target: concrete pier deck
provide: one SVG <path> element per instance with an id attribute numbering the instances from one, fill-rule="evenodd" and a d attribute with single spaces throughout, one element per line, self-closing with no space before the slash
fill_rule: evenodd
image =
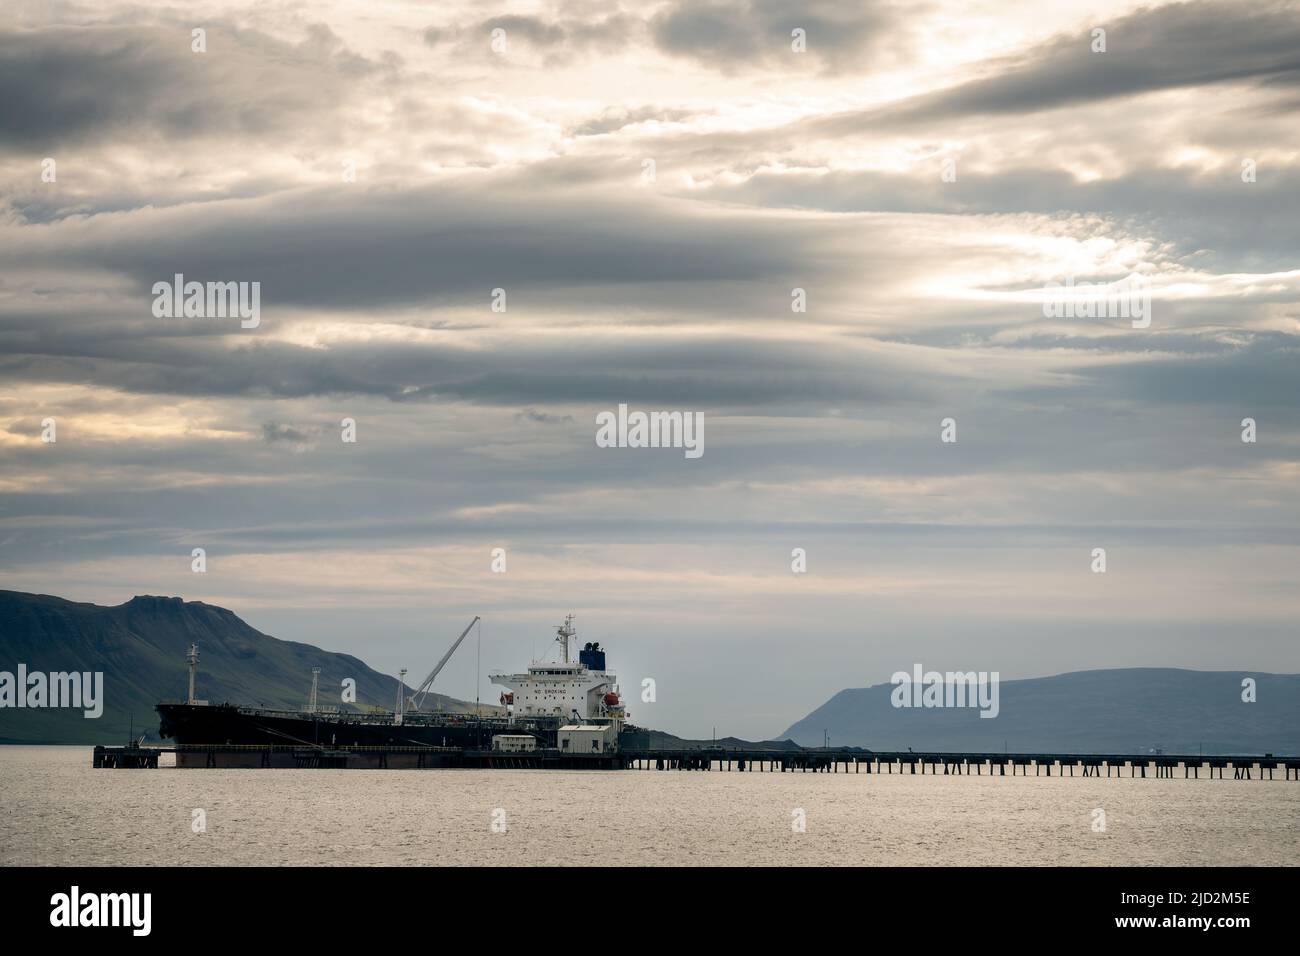
<path id="1" fill-rule="evenodd" d="M 853 749 L 754 750 L 717 748 L 639 750 L 582 755 L 550 750 L 511 752 L 416 746 L 327 748 L 298 745 L 191 745 L 147 747 L 94 747 L 93 766 L 99 768 L 157 769 L 161 753 L 175 753 L 178 768 L 291 768 L 447 769 L 462 768 L 501 769 L 635 769 L 734 772 L 786 772 L 951 774 L 1015 776 L 1058 776 L 1105 777 L 1117 776 L 1165 778 L 1178 777 L 1199 779 L 1202 771 L 1221 780 L 1229 770 L 1233 779 L 1272 779 L 1280 771 L 1282 779 L 1300 781 L 1300 756 L 1140 754 L 877 752 Z"/>

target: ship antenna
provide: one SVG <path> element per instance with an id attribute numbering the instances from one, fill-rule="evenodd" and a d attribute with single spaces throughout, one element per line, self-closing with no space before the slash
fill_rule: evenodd
<path id="1" fill-rule="evenodd" d="M 568 614 L 564 624 L 557 629 L 557 634 L 556 641 L 562 645 L 564 650 L 564 655 L 563 660 L 566 665 L 570 662 L 569 639 L 574 636 L 576 632 L 572 625 L 574 614 Z"/>

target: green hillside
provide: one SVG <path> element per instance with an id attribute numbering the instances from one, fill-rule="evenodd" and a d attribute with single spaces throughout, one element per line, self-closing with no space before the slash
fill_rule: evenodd
<path id="1" fill-rule="evenodd" d="M 307 644 L 280 640 L 261 633 L 224 608 L 173 597 L 140 596 L 114 608 L 74 602 L 51 596 L 0 590 L 0 671 L 16 672 L 19 661 L 31 672 L 102 671 L 104 675 L 104 711 L 99 719 L 87 719 L 77 710 L 0 708 L 0 743 L 121 743 L 134 723 L 135 732 L 157 740 L 158 722 L 153 706 L 161 699 L 184 699 L 187 687 L 186 651 L 191 643 L 198 644 L 201 662 L 196 686 L 197 698 L 300 710 L 309 698 L 312 667 L 321 667 L 319 704 L 358 709 L 341 703 L 339 690 L 344 677 L 356 680 L 357 707 L 392 709 L 396 699 L 396 678 L 378 673 L 353 656 L 329 652 Z M 470 710 L 474 705 L 431 693 L 425 709 Z"/>

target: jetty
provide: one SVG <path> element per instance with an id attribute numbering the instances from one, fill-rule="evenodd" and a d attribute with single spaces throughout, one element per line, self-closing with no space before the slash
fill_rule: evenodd
<path id="1" fill-rule="evenodd" d="M 298 744 L 270 745 L 195 745 L 153 746 L 136 745 L 94 747 L 94 768 L 157 769 L 161 754 L 174 754 L 179 768 L 470 769 L 634 770 L 732 772 L 768 772 L 1026 776 L 1034 776 L 1174 778 L 1199 779 L 1203 770 L 1208 778 L 1260 779 L 1300 780 L 1300 756 L 1247 755 L 901 752 L 878 752 L 859 749 L 806 748 L 795 750 L 747 749 L 715 747 L 631 750 L 583 754 L 547 749 L 514 752 L 446 747 L 398 746 L 317 747 Z"/>

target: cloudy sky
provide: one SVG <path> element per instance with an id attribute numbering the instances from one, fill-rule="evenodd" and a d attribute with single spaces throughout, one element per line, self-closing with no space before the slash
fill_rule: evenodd
<path id="1" fill-rule="evenodd" d="M 483 615 L 483 667 L 521 668 L 572 610 L 582 639 L 605 642 L 636 721 L 685 734 L 774 735 L 841 688 L 885 682 L 899 668 L 999 670 L 1005 679 L 1116 665 L 1300 671 L 1300 320 L 1300 5 L 1263 2 L 1128 3 L 552 2 L 115 3 L 8 0 L 0 10 L 0 587 L 110 604 L 149 592 L 225 605 L 267 633 L 355 653 L 381 669 L 425 671 L 473 614 Z M 703 413 L 705 452 L 596 447 L 595 415 L 618 406 Z M 262 322 L 154 316 L 152 287 L 177 273 L 193 280 L 260 282 Z M 1068 282 L 1110 283 L 1135 274 L 1150 292 L 1150 320 L 1045 317 L 1045 289 Z M 473 697 L 476 659 L 463 651 L 438 689 Z M 656 679 L 657 702 L 639 701 L 642 678 Z M 207 573 L 190 571 L 194 547 L 207 550 Z M 492 548 L 506 549 L 506 573 L 491 572 Z M 357 442 L 341 441 L 341 419 L 357 421 Z M 955 419 L 957 442 L 941 442 L 942 419 Z M 807 573 L 792 572 L 792 549 L 806 550 Z M 1242 419 L 1257 421 L 1257 442 L 1242 442 Z"/>

